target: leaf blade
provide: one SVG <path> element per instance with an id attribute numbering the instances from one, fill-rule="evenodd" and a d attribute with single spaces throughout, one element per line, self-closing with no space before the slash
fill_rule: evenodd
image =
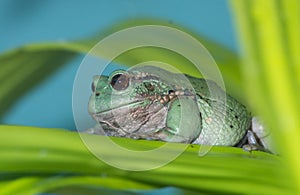
<path id="1" fill-rule="evenodd" d="M 0 174 L 19 174 L 20 177 L 29 175 L 44 174 L 49 177 L 60 173 L 69 174 L 98 177 L 104 174 L 108 177 L 115 177 L 145 184 L 151 186 L 173 186 L 194 191 L 213 192 L 244 193 L 251 186 L 255 189 L 252 193 L 263 193 L 288 192 L 292 189 L 288 182 L 284 182 L 278 179 L 285 176 L 280 158 L 270 154 L 259 152 L 248 153 L 238 148 L 224 147 L 215 147 L 204 157 L 198 157 L 198 152 L 199 146 L 194 145 L 189 147 L 182 155 L 167 165 L 151 171 L 135 172 L 121 170 L 110 166 L 99 160 L 89 152 L 77 133 L 59 130 L 60 129 L 45 129 L 30 127 L 0 126 L 0 130 L 4 136 L 0 136 L 0 162 Z M 136 140 L 121 138 L 112 138 L 123 145 L 137 148 L 144 147 L 153 147 L 160 146 L 161 142 L 142 140 Z M 147 164 L 152 159 L 157 157 L 142 158 L 138 160 L 124 157 L 106 150 L 105 156 L 107 155 L 124 163 L 131 163 L 137 166 L 141 163 Z M 238 180 L 240 187 L 233 187 L 230 182 L 236 183 Z M 176 143 L 173 143 L 173 149 L 176 150 Z M 27 131 L 27 137 L 21 134 Z M 107 138 L 98 136 L 98 140 Z M 98 135 L 87 135 L 93 137 Z M 103 148 L 110 147 L 104 145 Z M 59 145 L 52 144 L 59 143 Z"/>

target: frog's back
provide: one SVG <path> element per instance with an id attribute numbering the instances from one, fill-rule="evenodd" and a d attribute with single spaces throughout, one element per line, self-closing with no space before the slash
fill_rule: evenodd
<path id="1" fill-rule="evenodd" d="M 193 86 L 196 94 L 199 111 L 201 113 L 202 127 L 202 131 L 200 135 L 194 142 L 198 144 L 219 145 L 230 145 L 232 146 L 236 144 L 243 138 L 247 131 L 250 127 L 251 121 L 251 117 L 245 106 L 239 102 L 231 96 L 225 93 L 225 91 L 214 82 L 209 80 L 187 76 L 187 77 Z"/>

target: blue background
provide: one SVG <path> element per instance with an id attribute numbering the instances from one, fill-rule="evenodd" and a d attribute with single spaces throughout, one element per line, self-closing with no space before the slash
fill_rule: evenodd
<path id="1" fill-rule="evenodd" d="M 166 21 L 171 21 L 175 24 L 186 26 L 197 33 L 200 33 L 227 46 L 232 49 L 237 50 L 231 17 L 229 8 L 226 0 L 189 0 L 185 1 L 177 0 L 154 0 L 150 1 L 134 0 L 112 0 L 108 1 L 94 0 L 79 1 L 65 0 L 46 0 L 42 1 L 38 0 L 0 0 L 0 53 L 28 43 L 69 40 L 74 40 L 90 36 L 98 32 L 106 29 L 119 22 L 131 19 L 148 18 L 160 19 Z M 4 118 L 4 123 L 22 125 L 46 127 L 54 127 L 70 129 L 75 129 L 72 111 L 72 89 L 75 76 L 83 56 L 79 56 L 45 81 L 30 91 L 17 102 Z"/>

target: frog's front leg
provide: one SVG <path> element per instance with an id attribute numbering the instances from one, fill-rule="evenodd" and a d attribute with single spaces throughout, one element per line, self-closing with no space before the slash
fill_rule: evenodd
<path id="1" fill-rule="evenodd" d="M 159 139 L 164 141 L 171 142 L 191 143 L 198 137 L 201 131 L 202 125 L 201 120 L 201 116 L 196 101 L 191 97 L 182 97 L 169 102 L 166 122 L 166 126 L 155 133 L 154 136 L 159 138 Z"/>

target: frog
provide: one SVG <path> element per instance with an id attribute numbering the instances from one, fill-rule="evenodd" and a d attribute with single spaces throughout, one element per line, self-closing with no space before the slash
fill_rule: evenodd
<path id="1" fill-rule="evenodd" d="M 147 66 L 145 67 L 125 70 L 121 69 L 113 71 L 109 76 L 103 75 L 94 75 L 91 87 L 92 93 L 89 100 L 88 107 L 89 114 L 93 117 L 97 124 L 94 128 L 87 129 L 87 133 L 121 137 L 136 139 L 156 140 L 168 142 L 175 142 L 191 144 L 210 145 L 231 146 L 242 147 L 246 150 L 250 151 L 255 150 L 264 150 L 257 139 L 255 132 L 251 130 L 252 122 L 252 117 L 246 106 L 227 93 L 215 82 L 211 80 L 174 72 L 158 67 Z"/>

